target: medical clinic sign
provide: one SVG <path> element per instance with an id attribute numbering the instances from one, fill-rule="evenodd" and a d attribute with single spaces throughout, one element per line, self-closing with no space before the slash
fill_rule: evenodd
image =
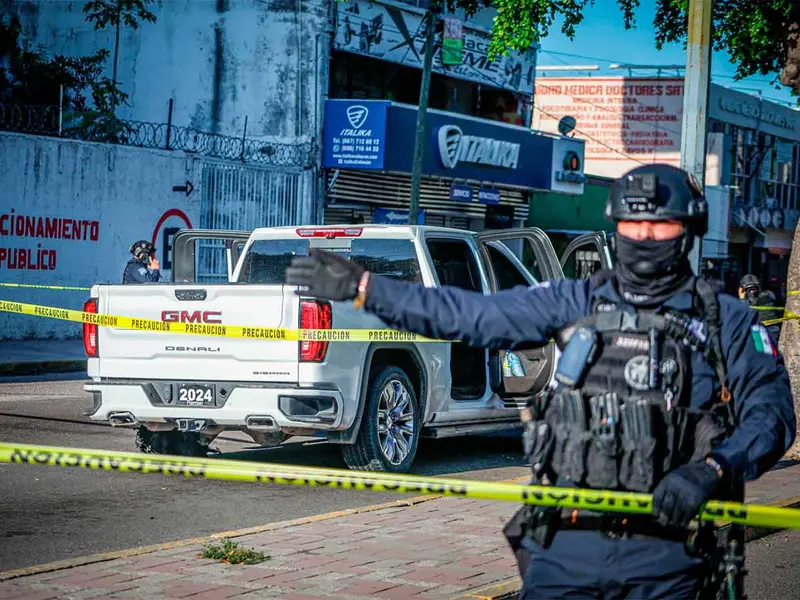
<path id="1" fill-rule="evenodd" d="M 684 83 L 682 78 L 651 78 L 587 77 L 575 78 L 543 77 L 536 80 L 532 128 L 557 133 L 559 119 L 570 114 L 578 121 L 574 137 L 585 139 L 585 172 L 610 177 L 618 177 L 641 163 L 663 162 L 678 165 L 680 161 L 681 133 Z"/>
<path id="2" fill-rule="evenodd" d="M 7 213 L 0 214 L 0 271 L 54 271 L 58 266 L 59 254 L 56 239 L 78 244 L 85 242 L 97 242 L 99 238 L 99 221 L 72 216 L 67 217 L 51 215 L 30 215 L 13 208 Z M 66 249 L 66 245 L 58 244 L 59 249 Z"/>

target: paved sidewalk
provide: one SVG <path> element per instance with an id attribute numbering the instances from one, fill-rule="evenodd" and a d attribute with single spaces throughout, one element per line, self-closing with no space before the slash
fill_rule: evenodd
<path id="1" fill-rule="evenodd" d="M 78 371 L 86 369 L 86 358 L 81 340 L 42 340 L 0 341 L 0 376 L 7 375 L 25 375 L 60 372 Z"/>
<path id="2" fill-rule="evenodd" d="M 253 599 L 257 598 L 362 600 L 368 598 L 442 600 L 455 597 L 488 598 L 510 592 L 518 582 L 515 564 L 500 529 L 517 508 L 513 503 L 439 498 L 404 506 L 394 505 L 308 519 L 265 527 L 258 532 L 235 536 L 243 547 L 263 551 L 272 557 L 259 565 L 230 565 L 198 558 L 204 544 L 199 539 L 163 546 L 82 565 L 18 577 L 0 583 L 0 599 L 22 598 L 40 600 L 60 598 L 186 598 L 193 600 L 217 598 Z M 748 501 L 791 503 L 800 495 L 800 464 L 783 463 L 788 467 L 774 470 L 749 486 Z"/>

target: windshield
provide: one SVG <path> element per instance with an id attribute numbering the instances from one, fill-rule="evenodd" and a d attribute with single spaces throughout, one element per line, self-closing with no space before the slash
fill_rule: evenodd
<path id="1" fill-rule="evenodd" d="M 400 280 L 421 283 L 421 276 L 415 248 L 411 240 L 401 239 L 342 239 L 340 247 L 325 249 L 349 257 L 371 272 Z M 262 284 L 285 284 L 285 272 L 294 257 L 308 254 L 313 241 L 306 239 L 255 240 L 246 254 L 238 281 L 243 283 Z"/>

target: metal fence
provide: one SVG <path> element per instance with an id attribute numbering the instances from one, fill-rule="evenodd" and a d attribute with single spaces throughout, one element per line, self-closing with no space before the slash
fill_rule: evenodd
<path id="1" fill-rule="evenodd" d="M 218 161 L 209 161 L 203 164 L 200 227 L 204 229 L 232 230 L 249 232 L 256 228 L 306 224 L 314 221 L 313 171 L 296 169 L 277 169 L 256 165 L 240 165 Z M 216 240 L 198 241 L 196 257 L 196 278 L 199 283 L 222 283 L 227 281 L 227 256 L 224 242 Z"/>
<path id="2" fill-rule="evenodd" d="M 246 125 L 242 136 L 227 136 L 174 125 L 170 123 L 155 123 L 118 119 L 110 115 L 90 111 L 85 113 L 61 113 L 57 106 L 35 106 L 6 104 L 0 103 L 0 130 L 51 136 L 140 147 L 182 151 L 208 157 L 240 161 L 270 166 L 312 168 L 315 151 L 314 142 L 291 144 L 248 139 L 246 135 Z"/>

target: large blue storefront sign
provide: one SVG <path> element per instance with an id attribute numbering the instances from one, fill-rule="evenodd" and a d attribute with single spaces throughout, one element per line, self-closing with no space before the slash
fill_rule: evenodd
<path id="1" fill-rule="evenodd" d="M 326 105 L 326 112 L 324 129 L 323 166 L 335 168 L 375 169 L 383 169 L 385 152 L 388 101 L 379 101 L 357 102 L 346 100 L 327 100 Z"/>
<path id="2" fill-rule="evenodd" d="M 494 185 L 505 185 L 542 190 L 552 190 L 570 194 L 581 194 L 583 190 L 582 167 L 584 151 L 584 141 L 538 133 L 524 128 L 430 109 L 427 117 L 429 133 L 425 146 L 422 169 L 423 174 L 457 180 L 477 182 L 482 188 L 490 188 Z M 375 169 L 406 173 L 411 173 L 417 115 L 417 107 L 382 101 L 354 100 L 327 100 L 323 145 L 323 166 L 332 168 Z M 488 204 L 496 203 L 499 195 L 492 190 L 467 198 L 464 187 L 456 185 L 450 191 L 451 199 L 468 202 L 475 200 Z M 576 169 L 565 175 L 564 163 Z M 565 163 L 567 153 L 576 158 Z"/>

